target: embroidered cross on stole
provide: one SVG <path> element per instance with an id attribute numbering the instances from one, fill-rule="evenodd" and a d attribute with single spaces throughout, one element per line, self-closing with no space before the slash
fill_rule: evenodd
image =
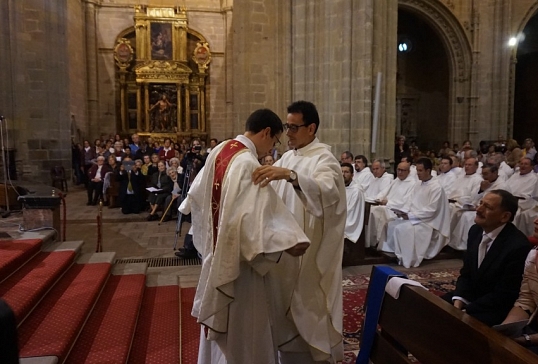
<path id="1" fill-rule="evenodd" d="M 215 167 L 212 190 L 213 239 L 214 247 L 216 246 L 219 221 L 220 207 L 221 196 L 223 181 L 226 175 L 228 167 L 236 156 L 247 149 L 245 145 L 236 140 L 231 140 L 223 147 L 215 159 Z"/>

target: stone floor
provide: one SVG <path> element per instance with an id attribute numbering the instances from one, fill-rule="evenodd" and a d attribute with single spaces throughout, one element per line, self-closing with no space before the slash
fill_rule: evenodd
<path id="1" fill-rule="evenodd" d="M 106 252 L 116 252 L 116 259 L 174 257 L 173 247 L 177 237 L 178 247 L 182 247 L 184 237 L 189 228 L 190 223 L 183 223 L 180 234 L 176 234 L 177 223 L 175 219 L 161 224 L 157 221 L 146 222 L 147 213 L 124 215 L 119 208 L 102 207 L 102 250 Z M 98 206 L 86 206 L 86 192 L 83 186 L 69 186 L 69 191 L 65 197 L 66 214 L 67 218 L 66 233 L 66 240 L 80 240 L 84 241 L 82 253 L 95 252 L 98 234 L 97 227 Z M 196 285 L 200 271 L 200 266 L 173 266 L 173 267 L 148 268 L 149 280 L 160 280 L 168 278 L 179 277 L 181 286 L 186 287 Z M 26 232 L 21 232 L 19 228 L 22 221 L 22 212 L 14 212 L 9 217 L 0 219 L 0 232 L 8 233 L 12 238 L 29 238 L 39 236 L 54 236 L 54 231 Z M 420 268 L 427 269 L 460 268 L 463 261 L 456 259 L 424 261 Z M 371 272 L 371 265 L 348 267 L 343 269 L 343 275 L 358 274 L 365 274 Z M 38 186 L 34 188 L 39 194 L 52 193 L 52 187 Z M 404 273 L 406 269 L 390 263 Z M 63 206 L 60 206 L 61 217 L 63 221 Z"/>

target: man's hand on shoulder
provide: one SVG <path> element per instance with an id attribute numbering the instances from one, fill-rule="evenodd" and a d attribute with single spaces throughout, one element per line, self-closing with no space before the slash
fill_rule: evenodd
<path id="1" fill-rule="evenodd" d="M 283 180 L 281 179 L 288 180 L 290 177 L 290 170 L 286 168 L 265 165 L 257 168 L 252 175 L 252 180 L 256 186 L 257 185 L 260 184 L 261 188 L 267 186 L 269 182 L 276 180 Z"/>
<path id="2" fill-rule="evenodd" d="M 306 251 L 310 245 L 309 243 L 303 242 L 304 243 L 299 243 L 292 247 L 284 251 L 291 255 L 297 257 L 302 255 L 305 254 Z"/>

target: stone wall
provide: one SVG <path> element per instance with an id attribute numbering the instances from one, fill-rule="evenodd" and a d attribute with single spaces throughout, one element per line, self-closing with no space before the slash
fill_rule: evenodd
<path id="1" fill-rule="evenodd" d="M 19 174 L 18 179 L 40 181 L 48 184 L 50 179 L 49 175 L 51 166 L 60 164 L 67 168 L 71 166 L 70 141 L 70 129 L 68 63 L 68 51 L 66 34 L 68 14 L 67 9 L 67 0 L 49 1 L 30 0 L 20 1 L 3 1 L 0 7 L 3 28 L 0 37 L 2 49 L 9 49 L 0 60 L 4 74 L 0 104 L 5 108 L 3 112 L 8 122 L 10 140 L 8 147 L 16 148 Z"/>

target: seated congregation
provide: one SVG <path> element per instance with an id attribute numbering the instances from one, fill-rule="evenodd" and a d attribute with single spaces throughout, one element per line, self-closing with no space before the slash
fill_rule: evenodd
<path id="1" fill-rule="evenodd" d="M 407 268 L 418 267 L 424 259 L 432 259 L 447 251 L 455 253 L 468 251 L 471 228 L 490 211 L 483 203 L 485 196 L 494 191 L 507 191 L 517 199 L 517 209 L 511 213 L 509 224 L 526 236 L 533 235 L 533 220 L 538 217 L 538 170 L 536 162 L 538 155 L 531 139 L 526 139 L 522 150 L 513 139 L 507 143 L 500 138 L 498 142 L 484 145 L 478 150 L 473 150 L 469 141 L 464 142 L 461 150 L 452 151 L 447 145 L 438 153 L 421 153 L 406 146 L 404 137 L 399 137 L 395 147 L 395 158 L 400 158 L 395 164 L 396 178 L 387 172 L 384 160 L 374 160 L 369 168 L 366 156 L 359 155 L 354 158 L 351 152 L 347 151 L 341 154 L 342 171 L 346 186 L 348 213 L 346 228 L 346 245 L 361 244 L 370 252 L 396 258 L 399 264 Z"/>

